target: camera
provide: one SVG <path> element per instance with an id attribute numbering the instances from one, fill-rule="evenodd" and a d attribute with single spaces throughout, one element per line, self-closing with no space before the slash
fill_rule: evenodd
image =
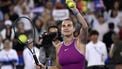
<path id="1" fill-rule="evenodd" d="M 58 32 L 48 32 L 50 33 L 45 32 L 41 35 L 40 39 L 44 39 L 43 40 L 41 44 L 43 46 L 45 46 L 52 45 L 52 41 L 54 41 L 58 39 L 59 37 L 59 36 Z"/>

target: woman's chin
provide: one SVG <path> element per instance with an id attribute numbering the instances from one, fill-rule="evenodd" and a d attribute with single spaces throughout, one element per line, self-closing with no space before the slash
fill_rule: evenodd
<path id="1" fill-rule="evenodd" d="M 69 33 L 65 33 L 67 34 L 64 34 L 64 36 L 68 36 L 66 37 L 73 35 Z"/>

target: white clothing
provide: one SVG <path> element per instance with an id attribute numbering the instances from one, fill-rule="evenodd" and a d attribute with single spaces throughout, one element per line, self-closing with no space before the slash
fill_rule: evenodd
<path id="1" fill-rule="evenodd" d="M 108 24 L 106 23 L 102 24 L 98 24 L 94 27 L 93 28 L 93 29 L 98 31 L 99 33 L 98 41 L 99 40 L 103 41 L 101 40 L 103 40 L 103 36 L 107 31 L 108 33 Z"/>
<path id="2" fill-rule="evenodd" d="M 91 66 L 99 65 L 103 65 L 106 63 L 104 63 L 107 58 L 107 50 L 105 44 L 103 42 L 99 41 L 96 43 L 94 44 L 92 41 L 90 42 L 86 45 L 86 59 L 88 62 L 88 67 Z"/>
<path id="3" fill-rule="evenodd" d="M 114 31 L 118 33 L 119 31 L 118 24 L 119 26 L 120 20 L 117 16 L 116 18 L 109 18 L 107 22 L 109 25 L 110 22 L 114 23 L 115 27 Z"/>
<path id="4" fill-rule="evenodd" d="M 12 21 L 10 20 L 6 20 L 5 23 L 5 25 L 9 25 L 12 26 Z"/>
<path id="5" fill-rule="evenodd" d="M 0 43 L 0 50 L 4 49 L 3 48 L 3 43 Z"/>
<path id="6" fill-rule="evenodd" d="M 6 39 L 6 29 L 3 29 L 0 34 L 1 34 L 2 38 L 5 39 Z M 14 30 L 12 29 L 11 35 L 11 39 L 14 39 L 15 33 L 14 35 Z"/>
<path id="7" fill-rule="evenodd" d="M 27 47 L 25 50 L 24 48 L 23 55 L 25 65 L 24 69 L 36 69 L 36 66 L 35 68 L 36 64 L 33 58 L 33 56 L 29 49 Z M 35 46 L 34 49 L 38 60 L 39 54 L 39 48 L 38 50 Z"/>
<path id="8" fill-rule="evenodd" d="M 19 21 L 23 23 L 24 23 L 24 29 L 27 31 L 32 29 L 32 26 L 29 20 L 24 18 L 23 18 Z M 21 14 L 20 17 L 25 17 L 30 18 L 29 15 L 25 14 Z"/>
<path id="9" fill-rule="evenodd" d="M 14 68 L 10 65 L 4 65 L 6 66 L 2 66 L 1 69 L 12 69 Z"/>
<path id="10" fill-rule="evenodd" d="M 53 9 L 52 14 L 53 17 L 55 21 L 67 19 L 69 18 L 69 13 L 68 9 L 62 9 L 58 10 L 60 9 L 56 10 L 58 9 Z"/>
<path id="11" fill-rule="evenodd" d="M 107 22 L 108 23 L 113 22 L 115 25 L 116 26 L 120 23 L 120 19 L 117 17 L 113 18 L 109 18 Z"/>
<path id="12" fill-rule="evenodd" d="M 11 50 L 7 51 L 3 49 L 0 53 L 0 61 L 7 61 L 14 60 L 18 61 L 18 57 L 16 51 L 13 49 L 9 49 Z M 13 69 L 13 66 L 11 65 L 5 65 L 1 66 L 1 69 Z"/>
<path id="13" fill-rule="evenodd" d="M 14 12 L 18 14 L 19 15 L 23 14 L 22 13 L 22 10 L 20 5 L 16 5 L 14 8 Z"/>
<path id="14" fill-rule="evenodd" d="M 25 2 L 27 6 L 29 9 L 30 11 L 33 7 L 34 9 L 34 0 L 30 0 L 27 2 L 28 1 Z"/>
<path id="15" fill-rule="evenodd" d="M 85 16 L 86 19 L 90 26 L 92 26 L 93 29 L 98 23 L 99 25 L 99 23 L 94 14 L 89 14 Z"/>

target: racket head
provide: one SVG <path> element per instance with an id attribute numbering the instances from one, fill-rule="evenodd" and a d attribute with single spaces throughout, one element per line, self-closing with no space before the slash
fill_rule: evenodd
<path id="1" fill-rule="evenodd" d="M 34 40 L 32 41 L 35 41 L 35 26 L 32 22 L 30 18 L 26 17 L 20 17 L 18 18 L 17 18 L 13 24 L 14 35 L 15 34 L 16 36 L 17 28 L 16 26 L 20 23 L 21 23 L 21 20 L 24 19 L 28 20 L 32 28 L 29 33 L 28 33 L 25 35 L 24 35 L 26 32 L 23 34 L 23 33 L 18 36 L 19 37 L 21 37 L 16 39 L 20 42 L 19 43 L 25 44 L 29 43 L 27 42 L 30 37 Z M 24 24 L 24 23 L 23 22 L 23 24 Z"/>

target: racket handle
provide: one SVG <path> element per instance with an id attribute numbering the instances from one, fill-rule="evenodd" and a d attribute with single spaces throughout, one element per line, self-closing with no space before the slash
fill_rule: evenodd
<path id="1" fill-rule="evenodd" d="M 40 65 L 39 64 L 39 62 L 36 56 L 37 55 L 33 55 L 33 57 L 35 61 L 36 65 L 41 66 L 40 67 L 40 69 L 43 67 Z"/>
<path id="2" fill-rule="evenodd" d="M 37 59 L 36 55 L 33 55 L 33 57 L 35 61 L 36 65 L 40 64 L 39 63 L 38 59 Z"/>

